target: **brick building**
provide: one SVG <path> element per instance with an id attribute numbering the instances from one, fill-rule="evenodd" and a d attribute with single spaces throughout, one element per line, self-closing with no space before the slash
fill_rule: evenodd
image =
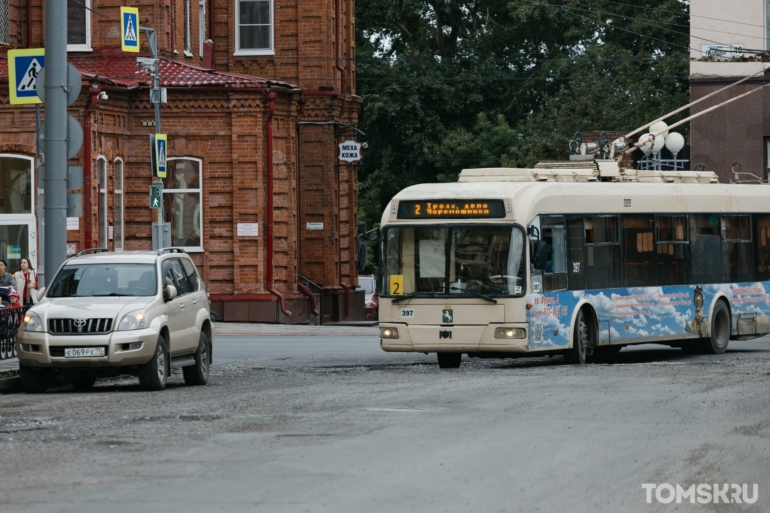
<path id="1" fill-rule="evenodd" d="M 117 250 L 150 249 L 155 210 L 149 209 L 150 166 L 149 134 L 154 133 L 154 108 L 149 99 L 150 76 L 136 62 L 137 55 L 120 52 L 119 6 L 139 7 L 141 27 L 153 27 L 157 32 L 162 86 L 167 88 L 168 102 L 162 105 L 161 132 L 168 134 L 169 175 L 164 184 L 165 221 L 171 224 L 172 244 L 186 248 L 196 262 L 212 296 L 212 310 L 223 320 L 302 323 L 314 319 L 312 304 L 322 311 L 323 321 L 363 318 L 363 293 L 355 288 L 357 181 L 355 166 L 337 160 L 338 143 L 357 137 L 356 123 L 361 101 L 355 94 L 353 0 L 284 1 L 259 0 L 68 0 L 68 59 L 82 73 L 83 91 L 68 112 L 84 126 L 84 147 L 70 163 L 84 166 L 84 183 L 83 194 L 84 216 L 69 223 L 68 244 L 73 252 L 94 246 Z M 23 253 L 39 262 L 38 220 L 35 209 L 42 184 L 36 174 L 35 106 L 9 105 L 7 49 L 44 47 L 44 0 L 0 1 L 0 254 L 14 271 Z M 321 286 L 310 291 L 301 275 Z"/>

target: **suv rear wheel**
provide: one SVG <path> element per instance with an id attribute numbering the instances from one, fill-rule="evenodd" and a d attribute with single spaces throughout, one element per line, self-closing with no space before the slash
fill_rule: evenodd
<path id="1" fill-rule="evenodd" d="M 153 391 L 163 390 L 165 388 L 168 374 L 168 369 L 165 345 L 165 341 L 162 335 L 158 337 L 156 352 L 150 361 L 144 365 L 140 366 L 138 374 L 140 385 L 144 390 Z"/>
<path id="2" fill-rule="evenodd" d="M 183 367 L 183 374 L 186 385 L 193 386 L 205 385 L 208 380 L 211 360 L 210 359 L 209 343 L 208 338 L 205 332 L 201 331 L 198 348 L 193 356 L 195 361 L 195 365 Z"/>

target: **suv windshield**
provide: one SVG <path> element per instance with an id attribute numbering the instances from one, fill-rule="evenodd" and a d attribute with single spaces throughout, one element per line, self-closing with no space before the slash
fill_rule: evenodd
<path id="1" fill-rule="evenodd" d="M 395 227 L 385 230 L 383 245 L 383 279 L 378 281 L 378 295 L 393 296 L 413 294 L 422 297 L 454 295 L 518 296 L 523 294 L 525 274 L 524 257 L 524 233 L 520 227 L 487 225 Z"/>
<path id="2" fill-rule="evenodd" d="M 65 266 L 57 275 L 46 296 L 50 298 L 94 296 L 155 296 L 157 289 L 157 281 L 156 266 L 152 264 L 136 264 L 110 263 L 108 264 L 77 264 Z"/>

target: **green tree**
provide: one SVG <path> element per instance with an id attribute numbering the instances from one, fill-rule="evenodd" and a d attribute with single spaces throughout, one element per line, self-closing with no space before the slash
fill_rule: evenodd
<path id="1" fill-rule="evenodd" d="M 384 205 L 400 190 L 415 183 L 456 180 L 458 171 L 466 167 L 529 166 L 542 159 L 566 159 L 569 141 L 576 131 L 630 130 L 688 101 L 689 5 L 678 0 L 637 0 L 634 4 L 605 0 L 512 0 L 506 3 L 492 0 L 399 0 L 391 2 L 357 0 L 357 90 L 365 99 L 359 122 L 369 144 L 359 174 L 361 181 L 361 217 L 369 222 L 379 222 Z"/>

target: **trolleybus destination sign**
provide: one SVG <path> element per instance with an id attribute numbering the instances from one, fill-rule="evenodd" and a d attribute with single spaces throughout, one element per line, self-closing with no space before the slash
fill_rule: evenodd
<path id="1" fill-rule="evenodd" d="M 474 200 L 447 200 L 425 201 L 403 201 L 399 202 L 397 218 L 402 219 L 447 218 L 504 218 L 506 214 L 503 200 L 490 200 L 476 199 Z"/>

